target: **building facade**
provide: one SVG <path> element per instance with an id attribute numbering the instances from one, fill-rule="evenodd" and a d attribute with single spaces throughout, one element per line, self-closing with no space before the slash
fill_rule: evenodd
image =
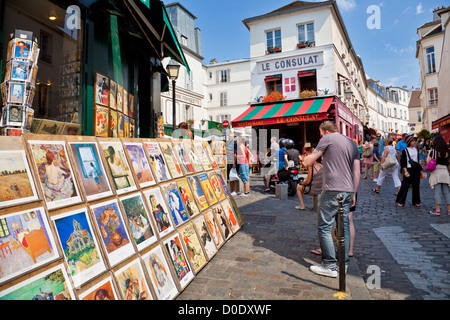
<path id="1" fill-rule="evenodd" d="M 423 111 L 420 98 L 421 90 L 412 90 L 411 95 L 410 102 L 408 106 L 409 116 L 410 121 L 409 124 L 409 128 L 410 132 L 418 133 L 423 130 L 422 117 L 422 113 Z"/>

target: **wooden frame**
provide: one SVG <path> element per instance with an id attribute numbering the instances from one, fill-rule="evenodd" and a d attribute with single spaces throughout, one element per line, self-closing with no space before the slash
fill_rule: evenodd
<path id="1" fill-rule="evenodd" d="M 165 236 L 171 232 L 175 229 L 172 220 L 171 221 L 169 210 L 166 203 L 163 195 L 159 186 L 143 191 L 143 194 L 146 201 L 149 209 L 152 214 L 158 233 L 161 238 Z"/>
<path id="2" fill-rule="evenodd" d="M 120 296 L 116 288 L 115 282 L 113 278 L 110 273 L 105 273 L 105 274 L 86 285 L 78 291 L 78 296 L 79 300 L 119 300 Z"/>
<path id="3" fill-rule="evenodd" d="M 208 261 L 205 254 L 193 224 L 189 222 L 178 228 L 178 231 L 182 240 L 187 255 L 189 259 L 190 264 L 195 274 L 196 274 L 206 265 Z"/>
<path id="4" fill-rule="evenodd" d="M 156 184 L 156 180 L 155 179 L 146 154 L 143 143 L 134 139 L 127 139 L 123 138 L 122 143 L 124 147 L 125 152 L 128 158 L 135 180 L 139 185 L 140 189 L 152 186 Z"/>
<path id="5" fill-rule="evenodd" d="M 184 175 L 181 166 L 174 150 L 174 147 L 171 141 L 171 139 L 157 139 L 158 142 L 160 146 L 160 148 L 163 154 L 167 165 L 171 174 L 172 178 L 179 178 L 183 176 Z"/>
<path id="6" fill-rule="evenodd" d="M 178 282 L 179 286 L 183 289 L 194 279 L 194 274 L 188 261 L 185 250 L 182 244 L 182 240 L 178 232 L 175 232 L 164 240 L 163 244 L 165 252 L 166 253 L 171 264 L 172 269 L 175 275 Z"/>
<path id="7" fill-rule="evenodd" d="M 179 192 L 177 184 L 174 182 L 170 182 L 172 183 L 165 184 L 161 186 L 161 190 L 168 206 L 171 216 L 173 222 L 176 227 L 186 222 L 189 218 L 189 216 L 181 196 Z"/>
<path id="8" fill-rule="evenodd" d="M 118 284 L 118 290 L 123 300 L 153 300 L 153 296 L 149 285 L 146 278 L 139 258 L 135 257 L 132 257 L 117 267 L 113 270 L 115 278 Z"/>
<path id="9" fill-rule="evenodd" d="M 143 145 L 154 173 L 154 176 L 158 183 L 164 182 L 172 179 L 168 166 L 159 144 L 157 141 L 148 139 L 142 139 Z"/>
<path id="10" fill-rule="evenodd" d="M 201 242 L 208 260 L 211 260 L 214 255 L 218 252 L 213 236 L 210 230 L 207 225 L 204 215 L 201 215 L 196 217 L 191 220 L 197 232 L 198 237 Z"/>

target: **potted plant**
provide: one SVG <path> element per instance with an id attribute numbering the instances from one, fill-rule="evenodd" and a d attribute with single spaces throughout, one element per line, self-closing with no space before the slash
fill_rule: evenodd
<path id="1" fill-rule="evenodd" d="M 309 42 L 308 43 L 308 47 L 315 47 L 315 42 L 313 41 Z"/>
<path id="2" fill-rule="evenodd" d="M 273 49 L 274 54 L 276 52 L 281 52 L 282 48 L 281 50 L 281 47 L 275 46 Z"/>
<path id="3" fill-rule="evenodd" d="M 301 42 L 297 44 L 297 46 L 298 48 L 302 48 L 306 47 L 306 41 L 301 41 Z"/>
<path id="4" fill-rule="evenodd" d="M 274 47 L 271 46 L 267 47 L 267 49 L 266 54 L 270 54 L 273 53 L 273 48 Z"/>
<path id="5" fill-rule="evenodd" d="M 317 92 L 313 90 L 304 90 L 300 92 L 300 98 L 308 98 L 317 96 Z"/>
<path id="6" fill-rule="evenodd" d="M 345 54 L 342 54 L 342 58 L 345 59 Z"/>
<path id="7" fill-rule="evenodd" d="M 272 102 L 274 102 L 286 99 L 286 96 L 283 96 L 281 92 L 273 91 L 268 95 L 263 97 L 262 100 L 263 103 Z"/>

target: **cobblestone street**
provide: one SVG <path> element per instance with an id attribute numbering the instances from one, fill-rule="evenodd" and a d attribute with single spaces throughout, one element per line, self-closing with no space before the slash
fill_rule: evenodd
<path id="1" fill-rule="evenodd" d="M 339 299 L 335 295 L 338 289 L 338 279 L 328 278 L 316 275 L 309 271 L 309 265 L 322 261 L 320 257 L 308 252 L 318 246 L 316 214 L 310 210 L 300 211 L 293 209 L 298 201 L 296 196 L 284 201 L 279 200 L 273 193 L 263 193 L 262 178 L 252 177 L 251 197 L 235 197 L 245 219 L 245 224 L 196 277 L 177 299 Z M 380 194 L 371 193 L 374 181 L 361 179 L 358 202 L 354 218 L 356 233 L 354 253 L 347 276 L 347 299 L 401 300 L 446 299 L 450 298 L 450 242 L 449 237 L 450 229 L 449 216 L 444 214 L 439 217 L 428 214 L 434 203 L 432 192 L 426 180 L 421 181 L 422 208 L 412 207 L 410 193 L 405 208 L 398 208 L 394 202 L 396 192 L 391 181 L 386 180 Z M 306 208 L 312 208 L 312 198 L 306 196 Z M 378 284 L 375 280 L 378 271 L 380 276 Z"/>

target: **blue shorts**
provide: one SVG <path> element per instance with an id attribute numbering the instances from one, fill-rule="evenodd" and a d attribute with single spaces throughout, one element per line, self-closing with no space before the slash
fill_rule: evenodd
<path id="1" fill-rule="evenodd" d="M 249 164 L 247 163 L 239 166 L 239 174 L 240 178 L 244 184 L 249 182 L 249 172 L 250 174 Z"/>

